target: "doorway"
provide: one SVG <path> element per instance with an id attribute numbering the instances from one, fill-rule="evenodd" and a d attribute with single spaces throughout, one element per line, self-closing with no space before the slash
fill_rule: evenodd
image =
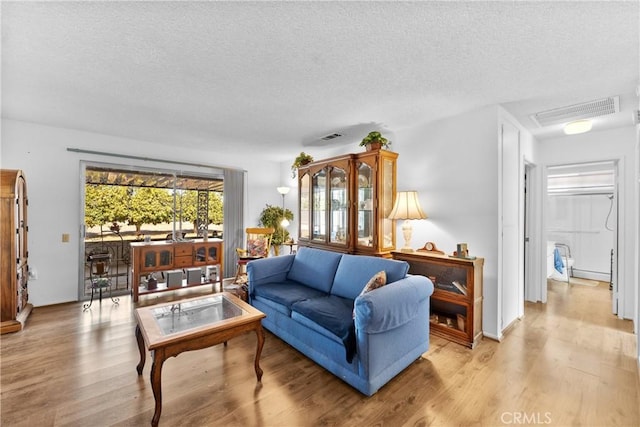
<path id="1" fill-rule="evenodd" d="M 546 225 L 545 230 L 547 249 L 546 253 L 547 277 L 558 281 L 565 281 L 569 285 L 583 281 L 594 281 L 609 282 L 611 291 L 611 312 L 618 314 L 617 271 L 618 213 L 618 165 L 616 161 L 598 162 L 560 165 L 547 167 Z"/>
<path id="2" fill-rule="evenodd" d="M 81 214 L 83 221 L 82 245 L 80 249 L 81 265 L 85 266 L 81 274 L 78 291 L 80 300 L 86 300 L 91 294 L 91 277 L 87 260 L 97 253 L 109 260 L 109 278 L 113 295 L 129 294 L 136 284 L 130 283 L 129 271 L 131 258 L 129 248 L 130 241 L 185 240 L 200 237 L 205 233 L 210 237 L 223 238 L 223 203 L 224 181 L 222 174 L 208 174 L 156 169 L 134 168 L 123 165 L 90 163 L 82 165 L 83 176 Z"/>

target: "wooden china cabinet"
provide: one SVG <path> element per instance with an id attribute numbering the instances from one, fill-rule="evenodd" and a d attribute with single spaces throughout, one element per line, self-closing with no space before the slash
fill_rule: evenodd
<path id="1" fill-rule="evenodd" d="M 27 190 L 25 176 L 21 170 L 0 170 L 0 288 L 1 293 L 0 328 L 0 334 L 20 331 L 32 309 L 32 305 L 28 301 L 28 291 L 27 287 L 29 274 L 28 261 L 27 234 Z"/>
<path id="2" fill-rule="evenodd" d="M 346 253 L 389 257 L 395 246 L 395 222 L 387 218 L 392 209 L 396 190 L 396 166 L 398 154 L 385 150 L 375 150 L 356 154 L 348 154 L 310 163 L 298 169 L 299 206 L 299 223 L 298 245 L 321 248 Z"/>

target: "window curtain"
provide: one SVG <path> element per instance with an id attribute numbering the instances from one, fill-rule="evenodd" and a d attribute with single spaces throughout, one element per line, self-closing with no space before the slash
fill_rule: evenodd
<path id="1" fill-rule="evenodd" d="M 236 273 L 237 259 L 236 248 L 244 248 L 244 210 L 246 193 L 245 188 L 246 181 L 245 176 L 246 172 L 241 170 L 236 170 L 224 169 L 224 227 L 223 231 L 224 243 L 224 273 L 225 277 L 233 277 Z"/>

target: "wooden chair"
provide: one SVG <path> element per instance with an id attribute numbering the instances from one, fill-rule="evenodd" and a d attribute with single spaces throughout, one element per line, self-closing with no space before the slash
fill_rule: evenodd
<path id="1" fill-rule="evenodd" d="M 246 237 L 246 249 L 236 248 L 237 256 L 238 256 L 236 277 L 235 278 L 234 283 L 242 283 L 246 282 L 246 278 L 243 280 L 246 275 L 246 264 L 252 260 L 269 257 L 272 236 L 276 229 L 269 227 L 250 227 L 245 229 Z"/>

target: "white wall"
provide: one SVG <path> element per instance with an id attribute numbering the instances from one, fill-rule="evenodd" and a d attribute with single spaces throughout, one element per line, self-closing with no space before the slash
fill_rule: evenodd
<path id="1" fill-rule="evenodd" d="M 619 306 L 619 315 L 628 319 L 636 319 L 637 279 L 635 272 L 638 256 L 635 236 L 639 235 L 636 226 L 638 214 L 638 196 L 635 190 L 635 154 L 636 132 L 633 126 L 629 126 L 620 128 L 590 132 L 583 134 L 539 141 L 539 159 L 542 166 L 550 166 L 566 164 L 592 162 L 606 160 L 617 160 L 619 164 L 619 209 L 620 219 L 618 232 L 619 236 L 619 291 L 623 297 L 623 305 Z"/>
<path id="2" fill-rule="evenodd" d="M 256 224 L 260 213 L 266 204 L 281 205 L 281 197 L 275 188 L 280 184 L 280 163 L 270 162 L 257 152 L 254 159 L 245 153 L 241 155 L 219 154 L 214 147 L 210 150 L 179 149 L 175 147 L 73 130 L 50 127 L 31 123 L 2 119 L 1 152 L 0 167 L 10 169 L 21 169 L 26 173 L 29 204 L 28 216 L 29 230 L 28 238 L 30 268 L 38 270 L 38 279 L 29 281 L 30 301 L 36 306 L 40 306 L 77 300 L 80 238 L 80 190 L 81 186 L 80 161 L 85 160 L 170 169 L 177 169 L 175 165 L 68 152 L 66 148 L 73 148 L 198 163 L 221 167 L 241 168 L 247 171 L 249 194 L 245 219 L 248 225 Z M 180 167 L 184 171 L 204 171 L 210 168 Z M 70 233 L 70 243 L 62 243 L 61 238 L 62 233 Z"/>
<path id="3" fill-rule="evenodd" d="M 453 118 L 425 124 L 397 132 L 392 147 L 399 153 L 397 181 L 398 190 L 418 190 L 421 206 L 429 218 L 423 221 L 413 221 L 412 247 L 417 248 L 423 246 L 426 241 L 433 241 L 442 250 L 451 255 L 458 243 L 468 243 L 470 254 L 484 258 L 484 286 L 483 329 L 489 336 L 498 336 L 497 304 L 498 202 L 498 123 L 496 107 L 488 107 L 462 115 Z M 397 244 L 402 244 L 402 233 L 397 229 Z"/>

